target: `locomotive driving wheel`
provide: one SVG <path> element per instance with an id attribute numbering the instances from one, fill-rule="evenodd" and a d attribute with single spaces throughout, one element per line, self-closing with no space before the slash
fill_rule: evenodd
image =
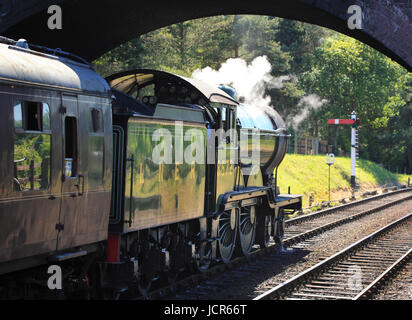
<path id="1" fill-rule="evenodd" d="M 238 237 L 236 249 L 238 254 L 242 254 L 248 256 L 253 246 L 255 241 L 256 221 L 256 206 L 245 207 L 241 208 L 240 215 L 240 221 L 238 231 Z"/>
<path id="2" fill-rule="evenodd" d="M 263 215 L 264 216 L 259 216 L 257 222 L 257 242 L 260 246 L 262 248 L 266 248 L 269 246 L 272 233 L 272 220 L 271 216 Z"/>
<path id="3" fill-rule="evenodd" d="M 219 225 L 218 234 L 219 238 L 218 243 L 220 257 L 224 263 L 228 263 L 230 260 L 234 252 L 237 235 L 238 214 L 237 209 L 233 209 L 229 211 L 225 211 L 220 217 L 219 220 Z"/>

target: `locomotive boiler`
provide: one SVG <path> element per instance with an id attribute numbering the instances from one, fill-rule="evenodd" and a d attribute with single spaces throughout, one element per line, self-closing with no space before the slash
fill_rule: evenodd
<path id="1" fill-rule="evenodd" d="M 174 281 L 184 269 L 203 273 L 212 263 L 227 263 L 236 255 L 248 255 L 255 245 L 268 246 L 271 238 L 280 244 L 283 234 L 284 211 L 292 211 L 301 209 L 301 196 L 280 193 L 276 185 L 277 168 L 286 154 L 288 136 L 283 119 L 273 110 L 262 110 L 252 106 L 240 105 L 229 87 L 218 88 L 200 81 L 156 70 L 138 69 L 119 73 L 103 79 L 83 59 L 62 51 L 31 45 L 26 42 L 0 38 L 0 99 L 2 103 L 0 132 L 3 137 L 0 160 L 0 296 L 48 296 L 53 293 L 47 287 L 47 267 L 58 264 L 62 269 L 64 281 L 63 290 L 66 296 L 105 297 L 111 298 L 130 295 L 136 291 L 146 295 L 152 284 Z"/>

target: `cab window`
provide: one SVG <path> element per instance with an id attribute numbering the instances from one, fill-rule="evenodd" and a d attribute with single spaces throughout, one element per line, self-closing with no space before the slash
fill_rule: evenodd
<path id="1" fill-rule="evenodd" d="M 222 106 L 221 111 L 222 127 L 225 131 L 228 130 L 227 121 L 226 122 L 227 116 L 227 110 L 229 110 L 225 107 L 223 107 Z"/>

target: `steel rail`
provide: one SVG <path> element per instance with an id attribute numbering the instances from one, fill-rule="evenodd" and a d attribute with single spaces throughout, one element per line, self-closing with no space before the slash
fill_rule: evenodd
<path id="1" fill-rule="evenodd" d="M 370 209 L 365 210 L 359 213 L 340 219 L 334 221 L 320 226 L 311 230 L 303 232 L 297 235 L 287 238 L 283 240 L 283 244 L 286 248 L 296 243 L 304 240 L 326 231 L 348 222 L 352 222 L 365 216 L 387 208 L 395 205 L 407 200 L 412 199 L 412 194 L 403 198 L 392 201 L 375 207 Z"/>
<path id="2" fill-rule="evenodd" d="M 389 192 L 361 199 L 337 206 L 325 209 L 293 218 L 285 221 L 285 227 L 301 223 L 315 218 L 333 213 L 337 211 L 347 209 L 355 206 L 364 204 L 368 202 L 391 196 L 395 194 L 407 192 L 412 190 L 412 186 L 404 188 Z"/>
<path id="3" fill-rule="evenodd" d="M 358 241 L 317 264 L 273 288 L 253 299 L 254 300 L 271 300 L 277 298 L 286 296 L 298 287 L 307 282 L 307 280 L 311 280 L 324 271 L 328 269 L 336 263 L 352 253 L 368 244 L 372 241 L 383 236 L 388 232 L 412 218 L 412 213 L 410 213 L 405 216 L 389 224 Z M 348 297 L 338 296 L 329 296 L 332 298 L 337 298 L 348 299 Z M 327 296 L 320 295 L 319 298 L 327 298 Z M 316 295 L 312 296 L 316 298 Z"/>
<path id="4" fill-rule="evenodd" d="M 176 283 L 156 289 L 149 293 L 149 297 L 140 297 L 137 299 L 146 299 L 150 297 L 163 297 L 169 293 L 173 293 L 178 288 L 180 289 L 186 286 L 195 284 L 207 279 L 219 272 L 232 269 L 247 262 L 253 261 L 257 260 L 260 256 L 267 256 L 274 252 L 281 247 L 279 244 L 273 244 L 268 247 L 256 249 L 251 252 L 248 257 L 236 257 L 227 264 L 219 264 L 212 267 L 204 273 L 196 273 L 177 281 Z M 355 220 L 367 215 L 386 208 L 412 198 L 412 195 L 411 195 L 364 211 L 332 222 L 328 224 L 322 225 L 317 228 L 313 229 L 283 240 L 281 245 L 285 248 L 302 241 L 338 226 Z M 412 188 L 406 188 L 372 197 L 355 201 L 353 203 L 359 205 L 372 200 L 378 200 L 385 197 L 412 190 Z M 342 205 L 324 210 L 328 214 L 353 206 Z M 326 215 L 321 212 L 317 212 L 311 215 L 311 220 Z M 301 219 L 306 217 L 297 217 Z"/>
<path id="5" fill-rule="evenodd" d="M 378 277 L 355 297 L 351 300 L 361 300 L 366 299 L 373 295 L 373 294 L 378 288 L 382 286 L 384 282 L 388 280 L 393 274 L 395 272 L 400 269 L 403 265 L 409 261 L 412 256 L 412 248 L 410 248 L 408 252 L 407 252 L 389 267 Z"/>

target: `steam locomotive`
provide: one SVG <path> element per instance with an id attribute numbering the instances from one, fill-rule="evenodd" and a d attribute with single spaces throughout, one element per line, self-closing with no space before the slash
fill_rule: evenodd
<path id="1" fill-rule="evenodd" d="M 271 237 L 281 244 L 285 211 L 301 210 L 302 202 L 300 195 L 280 194 L 276 185 L 277 169 L 286 152 L 288 136 L 283 120 L 274 110 L 266 111 L 239 103 L 233 90 L 225 85 L 218 88 L 200 81 L 156 70 L 140 69 L 119 73 L 103 80 L 84 59 L 66 52 L 0 37 L 0 137 L 0 298 L 70 297 L 113 298 L 134 293 L 147 294 L 153 283 L 174 280 L 184 270 L 203 272 L 213 263 L 227 263 L 236 255 L 248 255 L 254 245 L 268 246 Z M 51 291 L 49 267 L 57 265 L 62 269 L 62 287 Z M 250 154 L 257 154 L 256 161 L 250 161 Z"/>

